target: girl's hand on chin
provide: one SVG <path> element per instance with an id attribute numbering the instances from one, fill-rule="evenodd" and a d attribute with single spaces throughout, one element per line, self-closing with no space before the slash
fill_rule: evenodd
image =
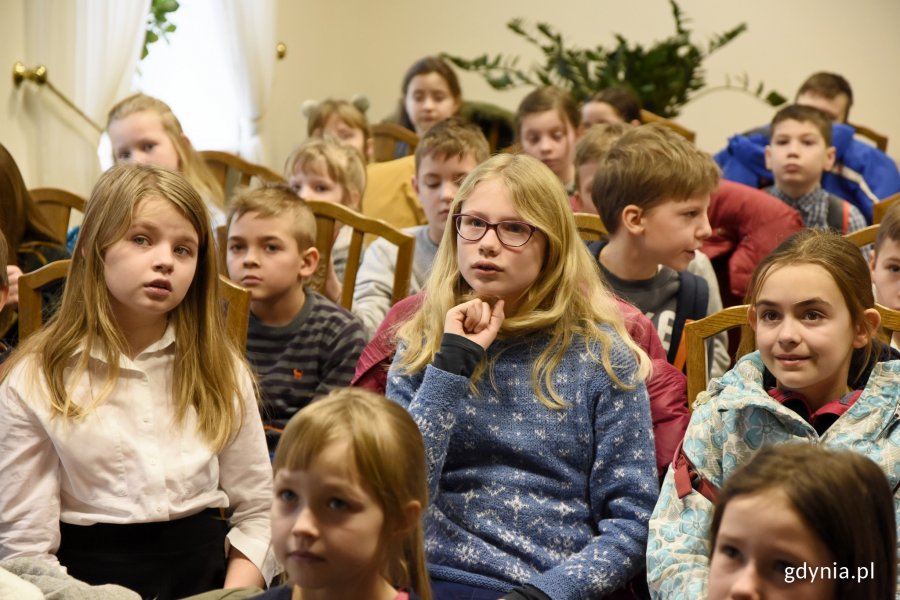
<path id="1" fill-rule="evenodd" d="M 476 343 L 487 350 L 496 337 L 505 316 L 503 309 L 505 303 L 502 299 L 496 301 L 493 307 L 486 301 L 479 299 L 474 299 L 458 305 L 449 310 L 446 317 L 444 333 L 451 333 L 462 336 Z"/>

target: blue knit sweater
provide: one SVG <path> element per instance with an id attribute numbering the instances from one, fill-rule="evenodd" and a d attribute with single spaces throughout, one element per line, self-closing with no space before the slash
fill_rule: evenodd
<path id="1" fill-rule="evenodd" d="M 486 354 L 495 360 L 493 387 L 487 374 L 479 380 L 477 396 L 469 393 L 469 379 L 429 366 L 422 372 L 401 376 L 394 366 L 388 376 L 387 396 L 408 408 L 423 433 L 428 461 L 431 505 L 426 518 L 426 548 L 432 577 L 505 593 L 525 583 L 535 586 L 554 600 L 600 597 L 622 586 L 643 567 L 648 523 L 658 492 L 649 404 L 643 383 L 627 391 L 615 386 L 603 368 L 589 357 L 582 339 L 573 343 L 553 377 L 555 389 L 570 405 L 554 411 L 541 404 L 531 388 L 531 365 L 549 340 L 545 335 L 532 335 L 515 342 L 496 340 Z M 610 358 L 622 380 L 632 380 L 637 364 L 625 345 L 610 331 L 615 341 Z"/>

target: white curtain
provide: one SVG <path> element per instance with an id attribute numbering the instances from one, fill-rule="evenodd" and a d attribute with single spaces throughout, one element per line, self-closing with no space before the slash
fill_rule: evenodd
<path id="1" fill-rule="evenodd" d="M 26 66 L 43 64 L 48 68 L 48 80 L 96 123 L 105 127 L 105 116 L 112 104 L 127 93 L 142 49 L 150 0 L 32 0 L 26 4 Z M 100 134 L 44 88 L 28 83 L 28 114 L 35 120 L 37 145 L 37 181 L 27 183 L 32 187 L 46 184 L 61 187 L 88 196 L 100 172 L 96 151 Z"/>
<path id="2" fill-rule="evenodd" d="M 240 118 L 240 136 L 239 153 L 246 159 L 255 163 L 266 164 L 263 147 L 260 138 L 260 127 L 262 118 L 270 98 L 276 54 L 275 24 L 276 14 L 276 0 L 223 0 L 223 26 L 226 38 L 233 43 L 228 44 L 230 63 L 233 67 Z"/>

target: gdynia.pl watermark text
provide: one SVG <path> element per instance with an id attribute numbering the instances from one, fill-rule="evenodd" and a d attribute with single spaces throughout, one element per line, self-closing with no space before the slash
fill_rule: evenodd
<path id="1" fill-rule="evenodd" d="M 798 567 L 785 567 L 785 583 L 792 583 L 797 580 L 814 582 L 819 579 L 863 581 L 867 579 L 874 579 L 874 561 L 868 566 L 856 566 L 855 571 L 849 567 L 839 566 L 835 563 L 831 566 L 810 566 L 805 563 Z"/>

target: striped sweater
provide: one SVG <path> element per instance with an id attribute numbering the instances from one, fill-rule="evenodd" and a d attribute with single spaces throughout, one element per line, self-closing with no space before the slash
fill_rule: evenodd
<path id="1" fill-rule="evenodd" d="M 347 311 L 316 292 L 307 288 L 305 303 L 297 315 L 289 324 L 282 326 L 270 326 L 262 324 L 251 314 L 248 332 L 247 357 L 257 373 L 264 405 L 263 419 L 265 424 L 281 429 L 293 415 L 308 404 L 315 397 L 326 393 L 334 388 L 348 385 L 354 374 L 355 366 L 366 340 L 361 322 Z"/>

